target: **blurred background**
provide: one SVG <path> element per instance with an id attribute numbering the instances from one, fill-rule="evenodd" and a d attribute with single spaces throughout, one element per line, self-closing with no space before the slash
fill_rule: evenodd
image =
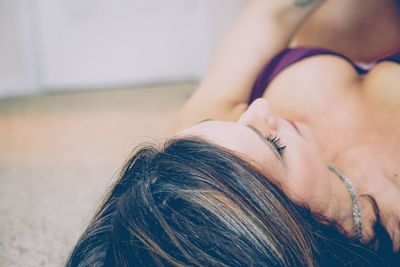
<path id="1" fill-rule="evenodd" d="M 0 266 L 63 266 L 70 251 L 93 214 L 107 187 L 112 184 L 124 162 L 137 144 L 145 142 L 160 143 L 168 136 L 171 127 L 180 109 L 206 71 L 217 42 L 239 12 L 246 0 L 0 0 Z"/>

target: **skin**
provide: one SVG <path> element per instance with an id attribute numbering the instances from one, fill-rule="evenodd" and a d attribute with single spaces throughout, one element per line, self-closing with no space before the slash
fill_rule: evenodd
<path id="1" fill-rule="evenodd" d="M 314 211 L 323 214 L 327 217 L 340 223 L 351 236 L 352 229 L 351 202 L 348 192 L 335 175 L 327 169 L 326 159 L 320 148 L 313 131 L 308 125 L 301 123 L 294 123 L 274 114 L 268 102 L 261 98 L 254 101 L 236 122 L 220 121 L 213 120 L 199 123 L 181 131 L 175 136 L 180 137 L 196 136 L 219 145 L 239 155 L 245 160 L 251 162 L 266 175 L 284 187 L 287 194 L 295 201 L 309 205 Z M 265 139 L 269 136 L 279 136 L 280 144 L 286 146 L 284 152 L 280 156 L 274 143 L 270 140 Z"/>
<path id="2" fill-rule="evenodd" d="M 352 59 L 362 62 L 370 62 L 378 57 L 400 49 L 400 18 L 398 15 L 400 11 L 400 1 L 396 0 L 335 0 L 328 1 L 304 23 L 297 32 L 292 44 L 293 46 L 302 45 L 311 45 L 334 49 L 339 52 L 349 55 Z"/>
<path id="3" fill-rule="evenodd" d="M 345 10 L 355 17 L 346 21 L 347 51 L 355 51 L 359 35 L 372 36 L 382 34 L 383 27 L 361 27 L 363 20 L 368 20 L 377 8 L 377 1 L 327 1 L 322 5 L 316 1 L 310 1 L 309 7 L 289 6 L 295 1 L 253 1 L 255 5 L 249 7 L 238 23 L 229 34 L 203 82 L 185 106 L 175 128 L 178 136 L 199 136 L 240 154 L 246 160 L 253 161 L 283 188 L 290 198 L 301 203 L 306 203 L 314 210 L 337 222 L 350 237 L 354 234 L 350 195 L 340 179 L 327 169 L 327 164 L 333 164 L 352 181 L 360 201 L 363 226 L 363 243 L 374 242 L 374 225 L 379 222 L 387 230 L 393 242 L 393 251 L 400 251 L 400 206 L 395 204 L 400 202 L 400 152 L 400 92 L 397 87 L 400 82 L 400 66 L 392 62 L 383 62 L 375 65 L 367 75 L 359 76 L 349 62 L 336 56 L 315 56 L 296 63 L 282 71 L 270 84 L 262 98 L 248 106 L 246 102 L 256 75 L 264 64 L 275 54 L 290 43 L 290 31 L 296 32 L 301 24 L 305 25 L 299 33 L 298 44 L 310 44 L 322 30 L 315 31 L 315 35 L 309 34 L 325 17 L 335 16 L 337 10 Z M 383 15 L 376 17 L 376 25 L 397 25 L 399 14 L 393 16 L 393 10 L 397 3 L 392 0 L 380 1 Z M 278 135 L 286 149 L 281 159 L 277 159 L 271 146 L 266 144 L 247 125 L 252 126 L 264 135 Z M 365 59 L 370 54 L 385 54 L 398 44 L 390 38 L 378 39 L 385 44 L 382 48 L 371 42 L 371 50 L 365 45 L 360 56 Z M 250 35 L 249 29 L 262 29 L 261 24 L 273 28 L 276 22 L 277 29 L 289 29 L 287 33 L 271 30 L 269 38 L 261 39 L 263 32 L 257 32 L 243 39 L 243 32 Z M 272 11 L 271 2 L 284 6 L 276 9 L 274 14 L 256 16 L 261 8 Z M 328 40 L 340 40 L 343 32 L 331 31 Z M 397 32 L 400 26 L 393 26 L 382 36 L 393 36 L 393 27 Z M 251 40 L 259 45 L 241 45 L 241 40 Z M 278 17 L 278 21 L 264 21 L 265 17 Z M 196 123 L 207 118 L 217 119 L 211 122 Z M 287 118 L 295 123 L 301 134 L 289 123 Z M 330 49 L 335 49 L 335 42 L 330 41 Z M 256 50 L 267 46 L 267 50 Z M 258 60 L 246 65 L 250 60 Z"/>
<path id="4" fill-rule="evenodd" d="M 307 124 L 313 130 L 321 150 L 325 156 L 327 164 L 334 164 L 347 176 L 351 179 L 356 188 L 361 201 L 364 226 L 363 234 L 365 243 L 371 241 L 375 236 L 373 228 L 377 221 L 385 227 L 392 239 L 394 251 L 399 251 L 400 243 L 400 208 L 394 204 L 400 202 L 400 180 L 398 176 L 400 172 L 400 143 L 400 93 L 398 89 L 400 69 L 398 64 L 393 62 L 382 62 L 373 66 L 367 75 L 359 76 L 347 61 L 333 56 L 318 56 L 301 61 L 286 69 L 271 83 L 263 97 L 268 100 L 272 109 L 277 114 L 295 121 Z M 399 16 L 392 20 L 392 11 L 388 11 L 389 15 L 381 20 L 377 20 L 377 24 L 397 23 Z M 332 15 L 323 7 L 314 15 L 322 18 Z M 370 10 L 367 5 L 362 12 L 369 13 L 376 9 L 376 2 L 371 3 Z M 388 40 L 387 47 L 383 47 L 380 55 L 386 55 L 388 47 L 397 46 Z M 394 9 L 395 1 L 391 1 L 392 7 L 388 6 L 389 1 L 385 1 L 382 8 Z M 357 55 L 358 50 L 354 48 L 359 40 L 355 37 L 354 42 L 348 41 Z M 363 28 L 369 35 L 374 36 L 374 32 L 369 28 Z M 376 46 L 372 44 L 370 53 L 376 53 Z M 375 204 L 379 211 L 379 219 L 374 211 Z M 384 36 L 392 36 L 392 28 L 388 28 L 389 33 Z M 371 196 L 375 203 L 367 200 L 366 195 Z M 363 34 L 360 28 L 355 36 Z M 311 40 L 303 40 L 305 44 L 310 44 Z M 351 22 L 348 21 L 349 28 L 352 28 Z M 314 18 L 312 23 L 319 24 Z M 325 4 L 332 6 L 332 1 Z M 358 25 L 362 22 L 354 21 Z"/>

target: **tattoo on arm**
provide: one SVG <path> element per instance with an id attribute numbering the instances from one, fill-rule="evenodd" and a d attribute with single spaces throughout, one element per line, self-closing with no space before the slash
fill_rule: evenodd
<path id="1" fill-rule="evenodd" d="M 295 5 L 300 7 L 304 7 L 309 5 L 316 1 L 317 0 L 295 0 Z"/>

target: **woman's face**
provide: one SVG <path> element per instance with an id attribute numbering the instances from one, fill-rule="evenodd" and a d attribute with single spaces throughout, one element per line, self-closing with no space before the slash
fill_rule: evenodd
<path id="1" fill-rule="evenodd" d="M 318 146 L 312 131 L 306 124 L 292 122 L 279 116 L 274 115 L 267 101 L 260 98 L 253 102 L 240 117 L 237 122 L 217 121 L 210 120 L 199 123 L 178 133 L 178 136 L 198 136 L 240 154 L 244 160 L 248 159 L 259 166 L 261 171 L 265 171 L 265 175 L 281 184 L 286 193 L 295 200 L 304 202 L 316 208 L 313 204 L 324 205 L 325 199 L 331 192 L 328 176 L 327 164 Z"/>

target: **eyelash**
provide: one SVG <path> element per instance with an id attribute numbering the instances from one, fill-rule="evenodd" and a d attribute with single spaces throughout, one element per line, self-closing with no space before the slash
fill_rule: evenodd
<path id="1" fill-rule="evenodd" d="M 286 146 L 282 144 L 282 143 L 278 135 L 276 134 L 269 134 L 266 136 L 266 140 L 272 143 L 275 148 L 279 154 L 280 155 L 282 156 L 283 155 L 286 148 Z"/>

